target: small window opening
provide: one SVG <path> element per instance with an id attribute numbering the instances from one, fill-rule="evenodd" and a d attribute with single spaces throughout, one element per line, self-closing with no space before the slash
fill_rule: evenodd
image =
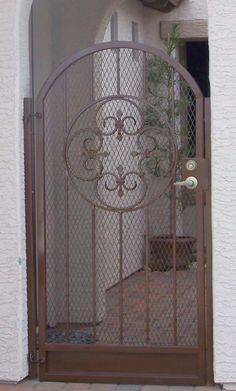
<path id="1" fill-rule="evenodd" d="M 138 23 L 133 21 L 132 24 L 132 42 L 139 42 L 139 27 Z M 138 51 L 134 49 L 133 52 L 133 59 L 135 59 L 135 61 L 138 57 Z"/>
<path id="2" fill-rule="evenodd" d="M 118 41 L 118 15 L 116 11 L 112 16 L 111 18 L 110 25 L 110 29 L 111 41 Z"/>

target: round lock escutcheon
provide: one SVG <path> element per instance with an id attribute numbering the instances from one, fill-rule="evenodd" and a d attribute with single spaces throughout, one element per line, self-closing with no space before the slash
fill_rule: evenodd
<path id="1" fill-rule="evenodd" d="M 193 171 L 197 169 L 197 162 L 194 160 L 189 160 L 187 161 L 185 166 L 188 171 Z"/>

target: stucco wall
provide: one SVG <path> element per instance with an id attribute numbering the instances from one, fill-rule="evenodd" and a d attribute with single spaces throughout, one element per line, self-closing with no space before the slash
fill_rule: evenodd
<path id="1" fill-rule="evenodd" d="M 225 383 L 236 383 L 236 264 L 235 260 L 236 256 L 236 157 L 235 151 L 236 147 L 236 44 L 236 27 L 235 23 L 236 7 L 236 0 L 228 0 L 224 3 L 220 0 L 208 0 L 209 16 L 210 60 L 210 72 L 212 103 L 212 165 L 213 221 L 213 257 L 214 273 L 213 278 L 214 300 L 214 353 L 215 381 Z"/>
<path id="2" fill-rule="evenodd" d="M 26 279 L 24 209 L 23 152 L 22 101 L 23 96 L 28 94 L 29 73 L 28 68 L 28 36 L 27 32 L 30 1 L 24 1 L 24 8 L 20 9 L 23 1 L 10 0 L 6 1 L 0 0 L 0 78 L 1 82 L 0 95 L 0 132 L 1 136 L 0 149 L 0 271 L 0 379 L 16 381 L 27 375 L 27 332 Z"/>

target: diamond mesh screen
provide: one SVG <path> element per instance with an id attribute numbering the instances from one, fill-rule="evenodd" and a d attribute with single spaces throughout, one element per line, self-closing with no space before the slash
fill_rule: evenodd
<path id="1" fill-rule="evenodd" d="M 48 343 L 146 345 L 169 346 L 195 346 L 197 342 L 197 274 L 195 220 L 195 201 L 194 192 L 173 187 L 173 181 L 181 179 L 181 159 L 195 157 L 196 149 L 196 105 L 193 92 L 176 70 L 158 57 L 136 49 L 135 56 L 132 49 L 106 49 L 89 55 L 71 66 L 56 80 L 44 100 L 44 123 L 46 246 L 47 312 Z"/>

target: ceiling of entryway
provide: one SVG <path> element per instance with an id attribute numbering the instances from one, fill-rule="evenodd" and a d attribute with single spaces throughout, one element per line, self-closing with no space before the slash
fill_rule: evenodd
<path id="1" fill-rule="evenodd" d="M 172 10 L 174 8 L 179 6 L 182 0 L 141 0 L 141 1 L 145 7 L 146 6 L 163 12 L 168 12 Z"/>

